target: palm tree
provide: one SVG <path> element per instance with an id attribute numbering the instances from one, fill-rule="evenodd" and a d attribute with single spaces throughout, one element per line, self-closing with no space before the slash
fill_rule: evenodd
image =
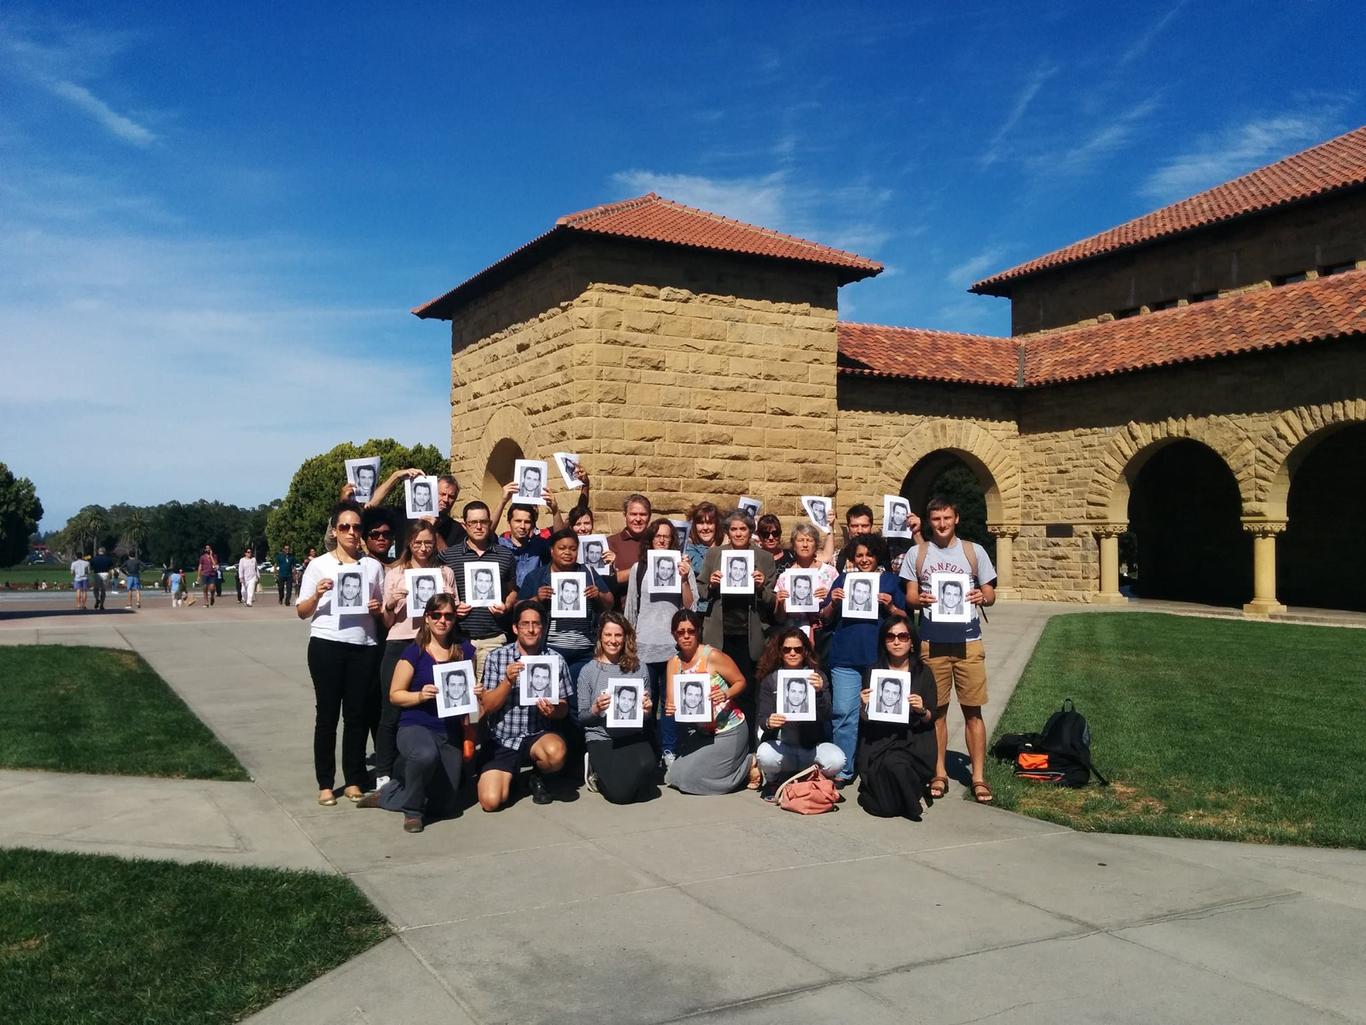
<path id="1" fill-rule="evenodd" d="M 138 556 L 141 548 L 146 542 L 149 531 L 149 527 L 145 517 L 141 511 L 134 510 L 128 517 L 124 527 L 122 542 L 129 550 L 134 557 Z"/>

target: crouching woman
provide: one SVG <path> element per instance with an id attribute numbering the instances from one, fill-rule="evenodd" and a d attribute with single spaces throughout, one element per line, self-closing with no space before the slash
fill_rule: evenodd
<path id="1" fill-rule="evenodd" d="M 760 683 L 757 704 L 761 734 L 756 756 L 767 797 L 787 778 L 816 763 L 824 776 L 833 780 L 844 770 L 846 758 L 840 747 L 823 739 L 831 716 L 831 692 L 804 630 L 791 626 L 771 637 L 759 665 Z M 788 722 L 788 716 L 781 709 L 805 709 L 806 702 L 813 702 L 815 721 Z M 780 672 L 806 672 L 805 680 L 786 677 L 789 693 L 779 694 Z"/>

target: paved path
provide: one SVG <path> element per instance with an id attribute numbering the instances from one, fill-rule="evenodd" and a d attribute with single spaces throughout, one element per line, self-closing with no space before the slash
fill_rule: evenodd
<path id="1" fill-rule="evenodd" d="M 1325 1022 L 1366 1020 L 1366 854 L 1086 834 L 951 798 L 936 805 L 921 824 L 877 820 L 850 806 L 814 819 L 784 814 L 748 794 L 692 799 L 670 793 L 632 808 L 615 808 L 586 792 L 544 808 L 523 800 L 496 816 L 473 811 L 415 837 L 402 834 L 397 814 L 316 806 L 309 760 L 311 695 L 303 662 L 303 627 L 270 609 L 253 628 L 219 619 L 119 623 L 119 634 L 154 666 L 242 759 L 262 792 L 308 837 L 319 857 L 356 881 L 395 923 L 398 935 L 256 1016 L 256 1022 L 663 1022 L 970 1022 Z M 1022 664 L 1049 609 L 1020 605 L 995 610 L 988 642 L 995 701 L 1002 706 L 1010 668 Z"/>

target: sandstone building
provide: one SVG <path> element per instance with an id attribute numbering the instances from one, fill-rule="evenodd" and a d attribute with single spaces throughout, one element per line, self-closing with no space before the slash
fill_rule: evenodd
<path id="1" fill-rule="evenodd" d="M 1253 615 L 1275 614 L 1288 603 L 1366 609 L 1366 547 L 1359 544 L 1366 474 L 1366 127 L 979 282 L 971 290 L 1012 301 L 1011 338 L 839 322 L 838 287 L 878 273 L 881 265 L 862 257 L 647 195 L 561 218 L 552 229 L 414 313 L 452 322 L 452 466 L 461 479 L 493 499 L 516 459 L 566 448 L 580 452 L 593 473 L 597 511 L 614 513 L 631 490 L 646 489 L 663 513 L 681 515 L 694 500 L 753 494 L 789 522 L 800 513 L 800 494 L 834 495 L 837 509 L 899 491 L 919 506 L 946 465 L 967 464 L 982 485 L 1004 596 L 1121 603 L 1120 538 L 1133 532 L 1141 595 L 1240 605 Z"/>

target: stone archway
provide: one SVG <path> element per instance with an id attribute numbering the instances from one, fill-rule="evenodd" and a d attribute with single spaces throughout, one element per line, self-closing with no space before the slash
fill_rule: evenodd
<path id="1" fill-rule="evenodd" d="M 485 426 L 479 448 L 472 462 L 475 472 L 479 477 L 480 498 L 494 511 L 501 505 L 503 485 L 512 480 L 515 459 L 523 458 L 524 447 L 537 451 L 534 431 L 525 415 L 519 410 L 504 406 L 492 415 Z"/>

